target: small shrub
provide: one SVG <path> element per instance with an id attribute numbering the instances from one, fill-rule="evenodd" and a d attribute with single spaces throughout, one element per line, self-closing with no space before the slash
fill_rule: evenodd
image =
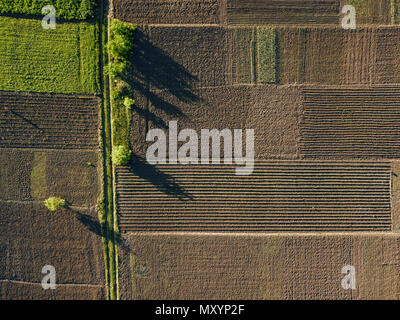
<path id="1" fill-rule="evenodd" d="M 57 197 L 50 197 L 44 201 L 45 206 L 51 211 L 55 211 L 66 206 L 66 202 L 64 199 Z"/>
<path id="2" fill-rule="evenodd" d="M 120 145 L 120 146 L 115 146 L 112 152 L 112 162 L 116 165 L 125 165 L 129 163 L 131 157 L 132 151 L 128 148 L 126 146 Z"/>
<path id="3" fill-rule="evenodd" d="M 136 102 L 131 98 L 129 97 L 125 97 L 124 100 L 124 102 L 123 103 L 127 110 L 131 110 L 132 105 Z"/>

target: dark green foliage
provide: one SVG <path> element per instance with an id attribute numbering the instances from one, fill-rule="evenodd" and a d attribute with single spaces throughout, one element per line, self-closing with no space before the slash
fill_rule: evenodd
<path id="1" fill-rule="evenodd" d="M 76 19 L 83 20 L 95 17 L 96 0 L 0 0 L 0 13 L 9 13 L 42 16 L 42 8 L 47 5 L 53 5 L 56 10 L 56 17 L 71 20 Z"/>
<path id="2" fill-rule="evenodd" d="M 110 59 L 107 70 L 112 79 L 111 84 L 111 96 L 113 136 L 113 144 L 116 146 L 122 146 L 129 150 L 129 142 L 131 115 L 131 109 L 134 103 L 132 97 L 132 90 L 129 84 L 123 80 L 126 76 L 134 46 L 133 40 L 133 35 L 136 25 L 128 24 L 113 18 L 110 24 L 110 38 L 107 47 Z"/>
<path id="3" fill-rule="evenodd" d="M 111 60 L 108 67 L 108 71 L 111 76 L 116 77 L 121 77 L 126 70 L 129 64 L 129 60 L 133 50 L 133 33 L 137 26 L 125 23 L 116 19 L 113 19 L 110 25 L 110 38 L 107 47 Z"/>

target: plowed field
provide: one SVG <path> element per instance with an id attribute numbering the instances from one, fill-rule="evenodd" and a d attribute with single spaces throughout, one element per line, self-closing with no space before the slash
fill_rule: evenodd
<path id="1" fill-rule="evenodd" d="M 94 97 L 81 97 L 58 95 L 34 94 L 18 94 L 7 92 L 0 92 L 0 147 L 18 148 L 94 149 L 98 149 L 98 111 L 99 99 Z"/>
<path id="2" fill-rule="evenodd" d="M 215 234 L 183 233 L 173 234 L 139 233 L 126 235 L 126 249 L 120 249 L 120 289 L 122 299 L 349 299 L 400 299 L 400 286 L 399 236 L 394 234 L 345 233 L 328 235 L 324 234 L 245 234 Z M 340 284 L 344 276 L 341 271 L 345 265 L 355 266 L 356 290 L 344 290 Z"/>
<path id="3" fill-rule="evenodd" d="M 141 24 L 216 24 L 220 22 L 221 9 L 220 6 L 221 0 L 166 0 L 114 0 L 114 5 L 115 17 L 118 19 L 129 22 Z"/>
<path id="4" fill-rule="evenodd" d="M 234 167 L 226 165 L 198 165 L 180 166 L 168 165 L 158 166 L 156 170 L 151 165 L 135 163 L 133 171 L 123 166 L 117 169 L 117 190 L 120 231 L 316 231 L 391 230 L 390 179 L 390 164 L 386 163 L 284 162 L 256 162 L 254 173 L 246 177 L 234 175 Z"/>
<path id="5" fill-rule="evenodd" d="M 310 88 L 304 89 L 304 112 L 301 127 L 302 136 L 301 143 L 301 153 L 308 158 L 322 157 L 327 158 L 349 158 L 362 157 L 369 158 L 373 157 L 382 158 L 400 158 L 400 87 L 340 87 Z"/>
<path id="6" fill-rule="evenodd" d="M 294 0 L 279 1 L 274 0 L 270 1 L 258 0 L 227 0 L 226 8 L 226 19 L 228 24 L 239 25 L 247 24 L 248 25 L 283 24 L 298 24 L 302 25 L 317 24 L 338 24 L 339 18 L 340 0 L 327 0 L 323 1 L 307 0 L 302 1 Z"/>

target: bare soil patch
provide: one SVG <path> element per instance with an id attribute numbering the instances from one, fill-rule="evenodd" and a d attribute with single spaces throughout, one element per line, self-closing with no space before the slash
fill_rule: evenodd
<path id="1" fill-rule="evenodd" d="M 219 24 L 222 7 L 221 9 L 221 0 L 155 0 L 151 1 L 145 0 L 114 0 L 114 14 L 115 18 L 128 22 L 140 24 Z"/>
<path id="2" fill-rule="evenodd" d="M 0 92 L 0 147 L 5 148 L 46 148 L 69 149 L 98 149 L 98 111 L 99 99 L 95 97 L 85 97 L 58 95 L 22 93 Z"/>
<path id="3" fill-rule="evenodd" d="M 52 213 L 40 202 L 0 201 L 0 244 L 2 260 L 0 267 L 0 279 L 2 279 L 40 283 L 43 276 L 41 272 L 43 265 L 53 265 L 56 269 L 56 282 L 62 284 L 81 284 L 104 285 L 104 267 L 102 249 L 101 233 L 96 211 L 93 207 L 88 209 L 62 209 Z"/>
<path id="4" fill-rule="evenodd" d="M 125 240 L 130 249 L 120 250 L 120 287 L 122 299 L 349 299 L 399 299 L 399 237 L 392 234 L 361 235 L 357 234 L 315 234 L 311 235 L 287 234 L 266 235 L 261 233 L 248 235 L 238 234 L 160 234 L 140 233 L 125 236 Z M 345 265 L 353 265 L 356 269 L 356 290 L 343 290 L 341 283 L 344 276 L 341 271 Z"/>

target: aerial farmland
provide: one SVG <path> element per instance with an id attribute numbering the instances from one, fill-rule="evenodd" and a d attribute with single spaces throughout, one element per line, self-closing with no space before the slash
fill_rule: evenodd
<path id="1" fill-rule="evenodd" d="M 400 299 L 400 0 L 39 0 L 9 0 L 0 2 L 0 262 L 0 300 L 228 300 Z"/>

